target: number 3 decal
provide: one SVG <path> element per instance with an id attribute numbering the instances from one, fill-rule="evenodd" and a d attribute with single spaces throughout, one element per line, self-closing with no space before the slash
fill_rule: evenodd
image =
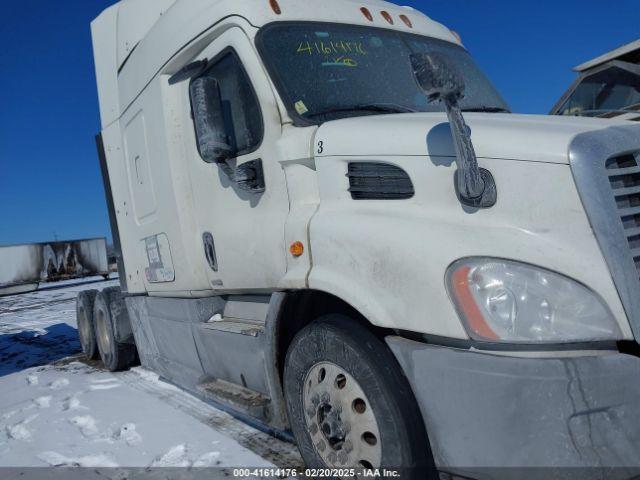
<path id="1" fill-rule="evenodd" d="M 319 141 L 318 144 L 318 148 L 317 152 L 318 154 L 322 154 L 324 151 L 324 143 L 323 141 Z"/>

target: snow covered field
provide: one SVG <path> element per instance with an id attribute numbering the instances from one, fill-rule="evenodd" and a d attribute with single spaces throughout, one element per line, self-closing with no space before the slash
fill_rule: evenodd
<path id="1" fill-rule="evenodd" d="M 294 446 L 271 437 L 240 422 L 229 415 L 162 381 L 155 375 L 139 367 L 127 372 L 113 374 L 101 368 L 99 363 L 86 364 L 79 352 L 75 320 L 75 296 L 81 289 L 106 287 L 118 283 L 112 281 L 88 284 L 71 283 L 61 288 L 47 289 L 23 295 L 0 298 L 0 467 L 39 467 L 56 466 L 113 467 L 218 467 L 217 473 L 228 475 L 233 467 L 301 467 L 302 463 Z"/>

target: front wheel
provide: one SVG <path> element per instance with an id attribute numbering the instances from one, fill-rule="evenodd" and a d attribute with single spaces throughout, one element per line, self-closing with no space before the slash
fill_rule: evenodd
<path id="1" fill-rule="evenodd" d="M 408 382 L 388 347 L 367 329 L 345 315 L 329 315 L 318 320 L 298 333 L 287 353 L 284 377 L 285 397 L 290 423 L 303 458 L 309 468 L 377 468 L 402 469 L 404 479 L 437 478 L 430 449 L 421 414 Z"/>

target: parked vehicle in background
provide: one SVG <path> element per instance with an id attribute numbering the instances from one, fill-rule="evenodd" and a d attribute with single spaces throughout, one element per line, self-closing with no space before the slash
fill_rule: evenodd
<path id="1" fill-rule="evenodd" d="M 640 121 L 640 39 L 573 68 L 580 75 L 551 111 L 551 115 L 562 115 L 585 116 L 605 118 L 615 118 L 627 120 Z"/>
<path id="2" fill-rule="evenodd" d="M 561 478 L 603 478 L 602 467 L 640 467 L 640 185 L 640 125 L 626 121 L 514 115 L 454 33 L 416 10 L 380 1 L 328 0 L 125 0 L 106 10 L 92 24 L 102 127 L 98 143 L 122 287 L 84 294 L 78 298 L 78 322 L 84 351 L 114 370 L 126 368 L 138 355 L 143 366 L 277 435 L 294 437 L 308 466 L 337 468 L 404 467 L 405 478 L 436 478 L 436 470 L 466 478 L 524 478 L 537 470 L 512 471 L 505 467 L 589 467 L 597 470 L 561 470 Z"/>
<path id="3" fill-rule="evenodd" d="M 102 238 L 67 241 L 61 241 L 5 246 L 0 246 L 0 296 L 27 292 L 36 290 L 40 283 L 80 278 L 100 275 L 105 277 L 109 275 L 109 271 L 107 259 L 106 239 Z"/>

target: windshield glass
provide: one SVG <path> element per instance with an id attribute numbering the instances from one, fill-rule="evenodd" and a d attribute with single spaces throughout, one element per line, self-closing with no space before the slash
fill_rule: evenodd
<path id="1" fill-rule="evenodd" d="M 352 116 L 413 111 L 445 111 L 441 103 L 429 103 L 414 79 L 409 58 L 410 54 L 434 51 L 447 55 L 463 75 L 466 85 L 466 94 L 461 103 L 462 110 L 495 111 L 508 111 L 508 107 L 491 83 L 477 66 L 466 50 L 454 44 L 427 37 L 374 28 L 329 24 L 307 23 L 271 24 L 260 33 L 258 45 L 264 59 L 292 116 L 297 123 L 308 124 Z"/>
<path id="2" fill-rule="evenodd" d="M 559 111 L 559 115 L 575 115 L 596 116 L 608 113 L 608 112 L 628 109 L 633 110 L 640 108 L 640 76 L 621 68 L 613 67 L 587 77 L 580 83 Z"/>

